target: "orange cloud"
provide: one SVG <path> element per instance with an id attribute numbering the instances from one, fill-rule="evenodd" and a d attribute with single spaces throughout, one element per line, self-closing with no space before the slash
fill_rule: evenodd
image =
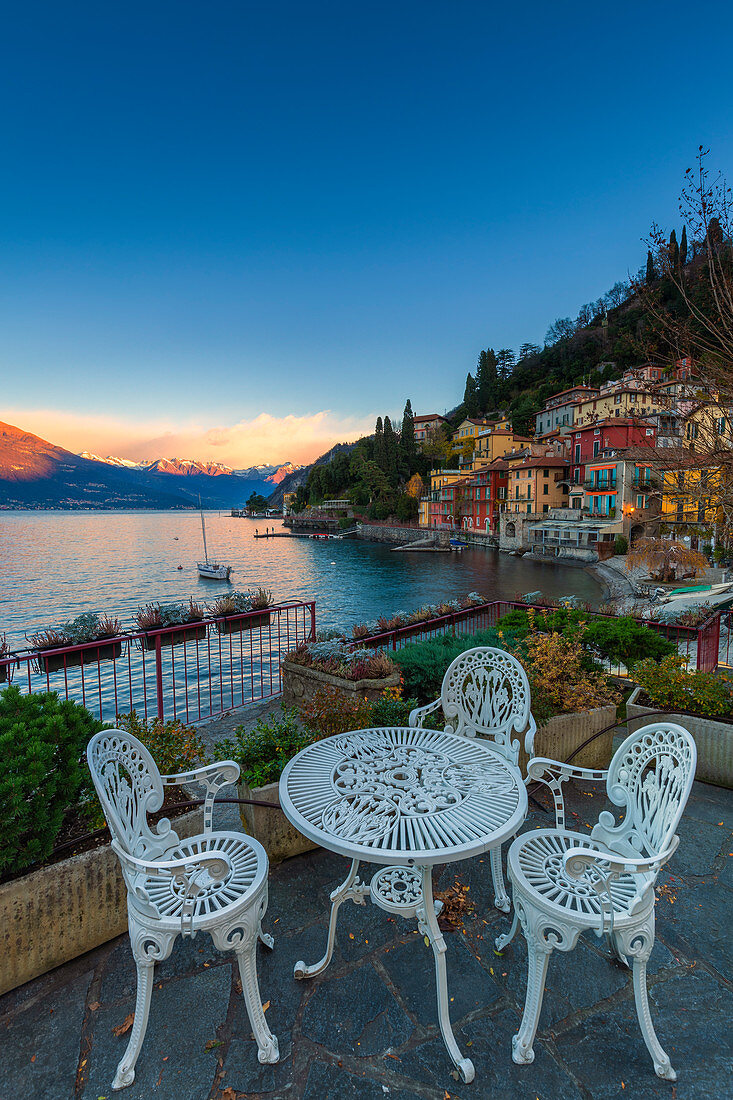
<path id="1" fill-rule="evenodd" d="M 138 461 L 167 457 L 180 457 L 222 462 L 235 468 L 286 461 L 309 463 L 336 443 L 352 441 L 372 431 L 375 417 L 339 417 L 327 410 L 305 415 L 276 417 L 266 413 L 228 425 L 208 425 L 192 422 L 175 424 L 163 419 L 144 422 L 104 416 L 82 415 L 53 410 L 13 408 L 0 411 L 1 419 L 76 453 L 85 450 L 104 456 L 113 455 Z"/>

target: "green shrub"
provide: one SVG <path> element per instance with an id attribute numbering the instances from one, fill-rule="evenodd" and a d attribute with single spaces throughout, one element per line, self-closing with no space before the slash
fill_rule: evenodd
<path id="1" fill-rule="evenodd" d="M 259 719 L 251 730 L 240 727 L 235 730 L 234 736 L 215 743 L 215 750 L 218 759 L 231 759 L 239 764 L 243 781 L 252 789 L 278 780 L 287 762 L 302 749 L 319 738 L 309 730 L 300 727 L 296 710 L 283 711 L 281 717 L 273 716 L 267 719 Z"/>
<path id="2" fill-rule="evenodd" d="M 629 544 L 627 538 L 622 535 L 617 535 L 614 540 L 614 555 L 624 555 L 627 553 Z"/>
<path id="3" fill-rule="evenodd" d="M 632 668 L 633 679 L 640 685 L 646 694 L 648 703 L 655 708 L 692 712 L 708 717 L 722 717 L 730 719 L 733 714 L 733 683 L 710 673 L 686 671 L 684 657 L 669 655 L 658 663 L 652 660 L 642 660 Z"/>
<path id="4" fill-rule="evenodd" d="M 638 661 L 649 658 L 657 661 L 666 656 L 676 652 L 676 646 L 655 631 L 638 623 L 631 617 L 619 617 L 611 619 L 594 619 L 586 627 L 582 639 L 583 645 L 598 654 L 616 663 L 622 663 L 628 666 Z"/>
<path id="5" fill-rule="evenodd" d="M 0 874 L 14 874 L 46 859 L 52 851 L 68 808 L 76 804 L 82 791 L 88 788 L 89 778 L 84 754 L 88 740 L 104 726 L 81 706 L 71 701 L 61 701 L 55 692 L 25 695 L 11 685 L 0 696 L 0 806 L 2 810 L 2 844 L 0 848 Z"/>
<path id="6" fill-rule="evenodd" d="M 712 557 L 712 544 L 708 542 L 703 544 L 701 550 L 702 554 L 708 558 Z"/>
<path id="7" fill-rule="evenodd" d="M 391 655 L 402 675 L 405 696 L 416 698 L 421 705 L 435 700 L 440 694 L 443 677 L 452 660 L 461 653 L 477 646 L 490 646 L 507 649 L 506 639 L 501 639 L 496 629 L 491 628 L 471 635 L 461 635 L 445 634 L 428 641 L 408 644 Z"/>

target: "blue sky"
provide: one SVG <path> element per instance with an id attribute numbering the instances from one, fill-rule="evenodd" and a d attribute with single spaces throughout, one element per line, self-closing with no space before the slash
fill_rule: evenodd
<path id="1" fill-rule="evenodd" d="M 483 2 L 249 3 L 244 0 L 113 5 L 31 3 L 4 12 L 0 67 L 3 171 L 0 175 L 0 416 L 76 449 L 125 450 L 135 457 L 178 450 L 238 463 L 312 457 L 330 441 L 360 432 L 382 411 L 400 413 L 408 394 L 417 412 L 455 405 L 480 349 L 541 341 L 550 321 L 597 297 L 645 259 L 642 239 L 653 219 L 673 226 L 682 177 L 701 141 L 713 148 L 712 161 L 727 171 L 733 163 L 729 67 L 733 14 L 728 4 L 622 3 L 604 9 L 576 3 L 499 6 Z"/>

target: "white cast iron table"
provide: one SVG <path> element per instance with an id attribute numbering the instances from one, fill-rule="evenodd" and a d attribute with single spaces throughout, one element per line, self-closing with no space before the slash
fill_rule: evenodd
<path id="1" fill-rule="evenodd" d="M 471 1060 L 462 1057 L 450 1024 L 445 957 L 446 946 L 436 918 L 443 904 L 433 901 L 432 866 L 478 855 L 514 836 L 527 815 L 527 793 L 518 767 L 502 758 L 489 743 L 436 730 L 408 728 L 366 729 L 324 739 L 305 748 L 287 764 L 279 784 L 280 804 L 286 816 L 306 838 L 353 861 L 347 878 L 332 894 L 327 948 L 322 959 L 311 966 L 296 962 L 295 978 L 311 977 L 324 971 L 333 956 L 338 908 L 347 899 L 363 906 L 367 898 L 389 913 L 417 918 L 419 928 L 431 944 L 435 959 L 439 1023 L 446 1047 L 464 1082 L 472 1081 L 475 1073 Z M 383 865 L 366 885 L 357 877 L 360 861 Z"/>

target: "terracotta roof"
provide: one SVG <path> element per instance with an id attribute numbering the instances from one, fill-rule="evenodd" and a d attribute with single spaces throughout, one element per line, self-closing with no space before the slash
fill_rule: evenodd
<path id="1" fill-rule="evenodd" d="M 521 462 L 514 463 L 512 468 L 550 467 L 557 466 L 567 467 L 571 464 L 568 459 L 563 458 L 556 456 L 538 456 L 529 458 L 523 458 Z"/>
<path id="2" fill-rule="evenodd" d="M 444 417 L 439 414 L 426 414 L 421 416 L 414 416 L 413 419 L 414 422 L 422 421 L 435 420 L 442 420 L 447 422 L 445 417 Z"/>
<path id="3" fill-rule="evenodd" d="M 582 390 L 597 393 L 598 389 L 597 388 L 584 385 L 578 385 L 562 391 L 560 391 L 548 397 L 545 403 L 544 408 L 546 411 L 548 402 L 552 401 L 567 394 Z"/>

